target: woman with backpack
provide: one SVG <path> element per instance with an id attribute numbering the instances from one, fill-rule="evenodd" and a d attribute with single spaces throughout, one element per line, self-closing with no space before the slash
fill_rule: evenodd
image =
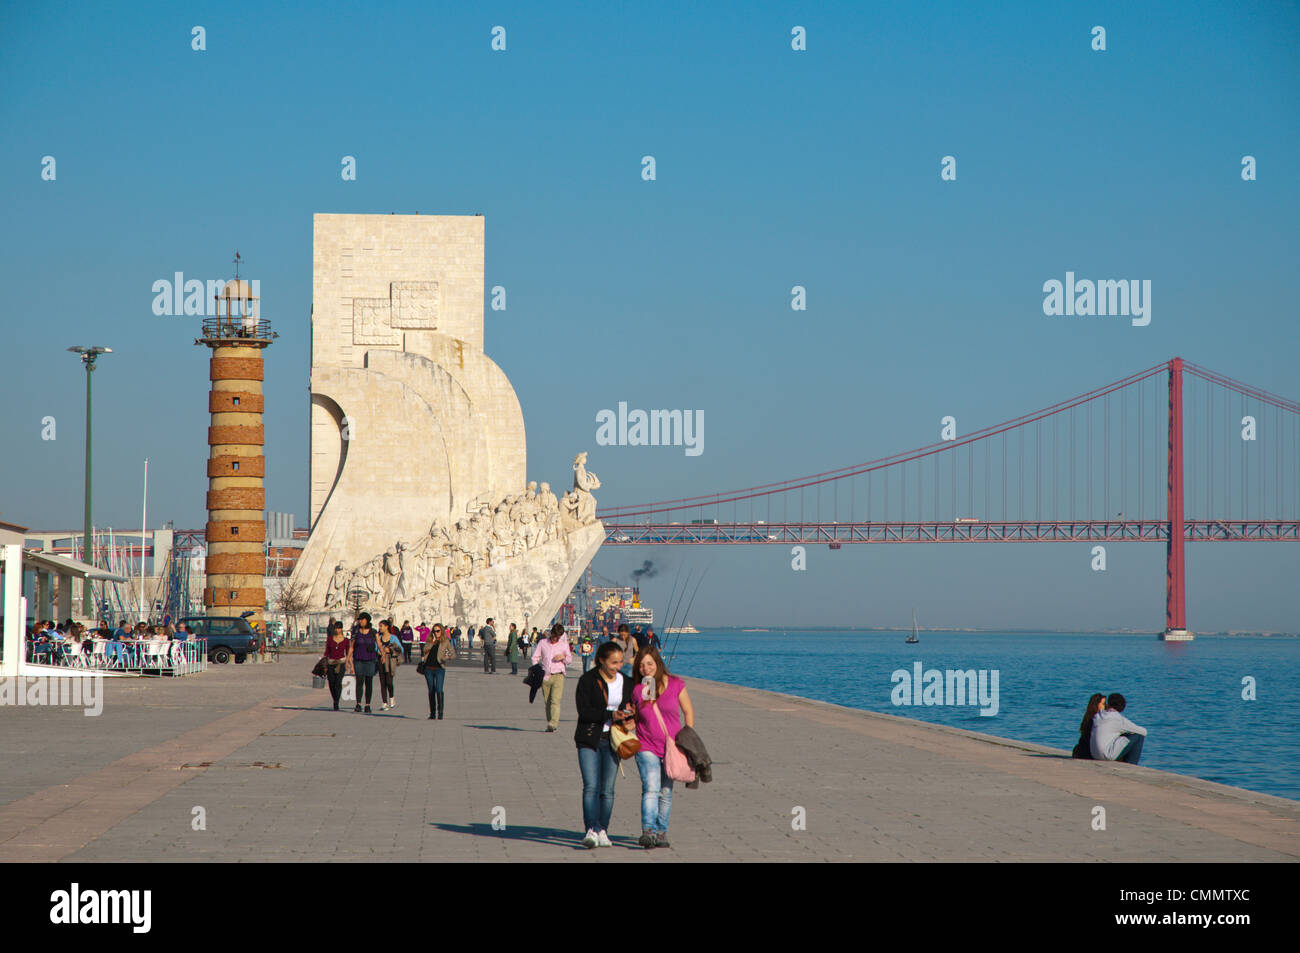
<path id="1" fill-rule="evenodd" d="M 588 848 L 613 846 L 607 832 L 612 815 L 619 757 L 611 745 L 611 726 L 629 727 L 634 717 L 631 680 L 622 676 L 623 656 L 621 648 L 613 641 L 601 646 L 596 655 L 597 666 L 579 678 L 575 694 L 578 716 L 575 740 L 583 783 L 582 799 L 584 835 L 583 845 Z"/>
<path id="2" fill-rule="evenodd" d="M 384 620 L 379 623 L 379 636 L 377 673 L 380 681 L 382 710 L 396 707 L 395 690 L 395 670 L 403 661 L 403 647 L 390 621 Z"/>
<path id="3" fill-rule="evenodd" d="M 669 775 L 669 748 L 675 748 L 674 740 L 683 727 L 693 727 L 694 712 L 683 678 L 671 675 L 657 649 L 647 644 L 637 655 L 634 668 L 641 680 L 632 690 L 636 714 L 636 731 L 641 750 L 635 756 L 642 783 L 642 833 L 639 843 L 644 848 L 669 848 L 667 833 L 673 793 L 673 779 Z M 675 760 L 680 753 L 674 751 L 671 757 Z"/>
<path id="4" fill-rule="evenodd" d="M 420 664 L 427 684 L 430 710 L 429 719 L 442 719 L 444 710 L 444 684 L 446 665 L 456 654 L 446 630 L 441 623 L 435 623 L 425 647 L 423 656 Z"/>

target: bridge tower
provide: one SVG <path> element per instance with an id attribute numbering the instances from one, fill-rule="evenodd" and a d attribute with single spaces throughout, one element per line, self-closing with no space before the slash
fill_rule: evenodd
<path id="1" fill-rule="evenodd" d="M 1183 451 L 1183 420 L 1182 389 L 1183 361 L 1179 356 L 1169 360 L 1168 383 L 1168 420 L 1167 507 L 1168 528 L 1166 586 L 1167 593 L 1166 616 L 1166 628 L 1162 637 L 1165 641 L 1192 641 L 1193 635 L 1186 629 L 1185 594 Z"/>
<path id="2" fill-rule="evenodd" d="M 265 576 L 265 472 L 263 411 L 264 350 L 277 336 L 260 316 L 260 303 L 250 282 L 239 278 L 236 254 L 236 276 L 216 294 L 216 318 L 204 318 L 201 337 L 194 342 L 211 348 L 208 441 L 209 446 L 206 539 L 207 543 L 206 574 L 203 603 L 209 615 L 226 616 L 251 612 L 250 624 L 261 622 L 266 608 Z"/>

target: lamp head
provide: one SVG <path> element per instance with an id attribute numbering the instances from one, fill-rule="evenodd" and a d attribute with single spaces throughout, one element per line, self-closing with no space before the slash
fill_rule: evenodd
<path id="1" fill-rule="evenodd" d="M 108 347 L 100 346 L 85 347 L 77 346 L 66 348 L 70 352 L 76 353 L 80 355 L 81 359 L 88 367 L 93 368 L 95 361 L 100 354 L 112 353 L 112 349 Z"/>

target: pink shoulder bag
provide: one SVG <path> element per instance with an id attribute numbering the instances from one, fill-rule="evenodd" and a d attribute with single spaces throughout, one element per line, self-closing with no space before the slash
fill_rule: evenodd
<path id="1" fill-rule="evenodd" d="M 665 772 L 670 780 L 685 782 L 692 782 L 696 780 L 696 773 L 690 766 L 688 760 L 675 743 L 674 739 L 668 732 L 665 721 L 660 711 L 656 700 L 653 704 L 654 711 L 658 719 L 665 737 L 665 755 L 664 760 Z"/>

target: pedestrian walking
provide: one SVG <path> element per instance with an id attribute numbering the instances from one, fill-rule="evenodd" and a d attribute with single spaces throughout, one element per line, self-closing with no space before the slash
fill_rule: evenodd
<path id="1" fill-rule="evenodd" d="M 395 673 L 397 668 L 403 661 L 403 647 L 400 639 L 394 631 L 391 622 L 386 620 L 379 623 L 379 636 L 377 673 L 380 681 L 381 697 L 381 709 L 389 709 L 396 707 L 395 688 Z"/>
<path id="2" fill-rule="evenodd" d="M 636 733 L 641 749 L 635 756 L 642 783 L 641 836 L 639 843 L 642 848 L 666 848 L 670 846 L 667 835 L 673 792 L 673 778 L 669 777 L 668 750 L 683 727 L 694 727 L 694 711 L 683 679 L 670 673 L 656 648 L 647 644 L 636 657 L 634 668 L 640 679 L 633 689 L 636 718 Z"/>
<path id="3" fill-rule="evenodd" d="M 622 674 L 628 678 L 632 678 L 632 663 L 640 647 L 630 632 L 629 627 L 625 622 L 618 625 L 617 634 L 611 641 L 618 645 L 624 656 L 625 662 L 622 669 Z"/>
<path id="4" fill-rule="evenodd" d="M 459 650 L 461 634 L 460 626 L 454 626 L 451 632 L 450 641 L 455 652 L 459 655 Z"/>
<path id="5" fill-rule="evenodd" d="M 329 688 L 333 703 L 333 710 L 338 711 L 341 699 L 343 676 L 351 673 L 350 658 L 351 648 L 350 640 L 344 632 L 342 621 L 336 621 L 331 624 L 326 640 L 325 648 L 326 672 Z"/>
<path id="6" fill-rule="evenodd" d="M 371 626 L 371 618 L 369 613 L 363 612 L 359 615 L 349 650 L 350 669 L 356 676 L 356 699 L 355 712 L 362 712 L 363 692 L 364 690 L 364 712 L 370 714 L 373 691 L 373 683 L 379 657 L 378 642 L 375 630 Z"/>
<path id="7" fill-rule="evenodd" d="M 578 716 L 575 739 L 583 785 L 582 800 L 584 836 L 583 845 L 588 848 L 613 846 L 608 836 L 608 827 L 611 822 L 619 759 L 610 742 L 610 727 L 615 722 L 627 726 L 635 717 L 631 680 L 622 676 L 623 653 L 612 640 L 597 651 L 595 668 L 581 676 L 575 694 Z"/>
<path id="8" fill-rule="evenodd" d="M 495 674 L 496 670 L 495 656 L 497 637 L 493 624 L 494 620 L 490 616 L 478 633 L 482 648 L 484 674 Z"/>
<path id="9" fill-rule="evenodd" d="M 415 632 L 408 619 L 403 625 L 400 631 L 400 641 L 402 646 L 404 662 L 409 663 L 411 660 L 412 646 L 415 639 Z"/>
<path id="10" fill-rule="evenodd" d="M 580 652 L 582 664 L 582 670 L 584 674 L 591 669 L 595 648 L 589 635 L 585 635 L 581 637 L 580 646 Z"/>
<path id="11" fill-rule="evenodd" d="M 522 655 L 520 637 L 516 623 L 511 623 L 509 630 L 506 651 L 506 657 L 511 665 L 511 675 L 518 675 L 518 663 Z"/>
<path id="12" fill-rule="evenodd" d="M 422 666 L 428 689 L 430 713 L 429 719 L 443 719 L 445 705 L 444 687 L 446 663 L 456 655 L 445 627 L 440 623 L 435 623 L 422 657 Z"/>
<path id="13" fill-rule="evenodd" d="M 555 732 L 558 727 L 564 684 L 565 673 L 572 654 L 562 623 L 555 623 L 548 638 L 538 642 L 531 655 L 531 663 L 542 665 L 544 678 L 542 686 L 547 722 L 546 732 Z"/>

